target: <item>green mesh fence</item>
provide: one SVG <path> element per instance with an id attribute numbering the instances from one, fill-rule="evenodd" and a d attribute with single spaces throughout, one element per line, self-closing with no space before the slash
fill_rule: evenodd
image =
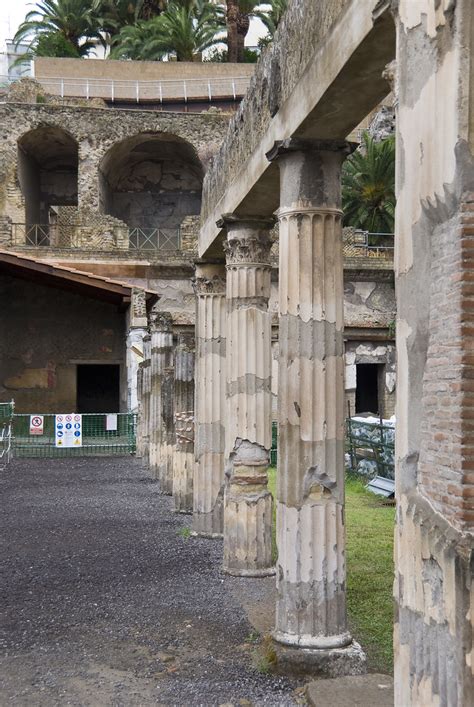
<path id="1" fill-rule="evenodd" d="M 109 416 L 105 413 L 97 414 L 82 414 L 81 421 L 81 444 L 73 447 L 57 446 L 56 427 L 56 414 L 42 414 L 43 423 L 40 433 L 31 433 L 31 414 L 13 414 L 13 457 L 70 457 L 93 456 L 120 456 L 136 453 L 136 415 L 132 413 L 119 413 L 113 416 L 112 423 Z M 112 426 L 117 429 L 107 429 Z"/>
<path id="2" fill-rule="evenodd" d="M 278 436 L 278 424 L 275 420 L 272 423 L 272 447 L 270 451 L 270 465 L 276 467 L 277 465 L 277 458 Z"/>
<path id="3" fill-rule="evenodd" d="M 0 403 L 0 470 L 5 468 L 10 461 L 12 448 L 12 421 L 14 410 L 14 405 L 13 401 L 8 403 Z"/>

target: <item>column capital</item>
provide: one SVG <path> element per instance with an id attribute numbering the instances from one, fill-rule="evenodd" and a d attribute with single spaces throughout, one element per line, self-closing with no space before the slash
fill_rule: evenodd
<path id="1" fill-rule="evenodd" d="M 271 162 L 276 160 L 282 155 L 299 152 L 305 153 L 314 152 L 338 152 L 345 158 L 359 147 L 356 143 L 345 140 L 333 139 L 316 139 L 294 138 L 286 138 L 275 142 L 271 150 L 266 153 L 267 159 Z"/>
<path id="2" fill-rule="evenodd" d="M 172 325 L 173 321 L 171 313 L 169 312 L 158 311 L 153 308 L 149 314 L 149 322 L 150 330 L 153 332 L 159 331 L 168 332 L 172 332 Z"/>
<path id="3" fill-rule="evenodd" d="M 259 265 L 270 266 L 270 252 L 273 243 L 269 232 L 274 226 L 277 219 L 273 216 L 269 217 L 251 216 L 241 217 L 235 214 L 223 214 L 217 225 L 225 229 L 227 233 L 227 239 L 223 244 L 227 266 L 242 265 Z"/>
<path id="4" fill-rule="evenodd" d="M 220 295 L 225 295 L 226 287 L 226 279 L 225 264 L 221 262 L 195 262 L 195 274 L 192 280 L 192 285 L 196 296 L 209 294 Z"/>

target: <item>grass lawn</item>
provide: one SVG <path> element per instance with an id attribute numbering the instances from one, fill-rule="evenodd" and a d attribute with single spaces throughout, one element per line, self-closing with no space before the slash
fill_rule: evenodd
<path id="1" fill-rule="evenodd" d="M 392 633 L 393 627 L 393 601 L 392 596 L 393 574 L 393 533 L 395 513 L 394 507 L 383 505 L 380 498 L 365 490 L 363 483 L 356 478 L 348 478 L 346 482 L 347 582 L 347 593 L 349 624 L 355 639 L 362 645 L 368 656 L 369 670 L 388 673 L 393 671 Z M 269 471 L 269 487 L 274 497 L 276 490 L 276 469 L 272 467 Z"/>

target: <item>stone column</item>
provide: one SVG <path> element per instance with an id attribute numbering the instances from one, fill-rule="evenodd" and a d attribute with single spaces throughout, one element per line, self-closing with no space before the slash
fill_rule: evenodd
<path id="1" fill-rule="evenodd" d="M 222 537 L 223 529 L 224 452 L 225 376 L 226 322 L 225 269 L 223 264 L 197 264 L 194 285 L 196 296 L 196 370 L 195 423 L 195 462 L 193 500 L 193 534 L 208 537 Z"/>
<path id="2" fill-rule="evenodd" d="M 172 490 L 171 477 L 169 473 L 169 447 L 168 420 L 170 403 L 168 390 L 169 386 L 169 368 L 172 372 L 173 352 L 172 318 L 170 313 L 159 311 L 153 307 L 150 317 L 151 345 L 151 409 L 150 456 L 150 467 L 153 475 L 160 481 L 161 491 L 170 495 Z"/>
<path id="3" fill-rule="evenodd" d="M 353 647 L 346 621 L 344 495 L 344 367 L 343 344 L 343 273 L 340 172 L 343 159 L 351 150 L 351 145 L 343 141 L 306 141 L 288 140 L 277 144 L 267 157 L 277 160 L 280 168 L 279 251 L 279 429 L 277 507 L 277 538 L 278 552 L 276 624 L 275 639 L 285 645 L 319 650 L 307 652 L 306 657 L 324 672 L 331 674 L 331 652 L 336 662 L 341 660 L 341 652 L 331 650 L 347 647 L 347 660 L 336 672 L 360 671 L 360 651 Z"/>
<path id="4" fill-rule="evenodd" d="M 150 432 L 150 401 L 151 379 L 151 371 L 150 367 L 151 361 L 151 337 L 148 332 L 143 338 L 143 348 L 142 377 L 142 392 L 141 421 L 140 425 L 141 429 L 142 461 L 145 466 L 149 466 L 150 456 L 149 452 Z"/>
<path id="5" fill-rule="evenodd" d="M 136 454 L 137 458 L 141 458 L 143 455 L 143 369 L 143 361 L 138 365 L 137 376 L 137 410 L 136 433 Z"/>
<path id="6" fill-rule="evenodd" d="M 270 249 L 271 241 L 269 230 L 274 226 L 274 219 L 239 219 L 233 215 L 225 215 L 220 225 L 226 227 L 227 239 L 225 246 L 227 270 L 227 404 L 225 428 L 226 454 L 226 481 L 224 508 L 224 569 L 228 574 L 244 576 L 262 576 L 274 573 L 272 563 L 272 520 L 273 500 L 267 486 L 268 478 L 267 474 L 271 445 L 271 317 L 268 307 L 271 283 Z"/>
<path id="7" fill-rule="evenodd" d="M 173 492 L 175 511 L 185 513 L 192 513 L 193 509 L 194 442 L 194 377 L 195 355 L 194 350 L 195 340 L 194 333 L 185 332 L 178 335 L 178 341 L 175 351 L 174 409 L 175 421 L 176 442 L 173 459 Z"/>
<path id="8" fill-rule="evenodd" d="M 143 338 L 147 331 L 147 320 L 145 292 L 135 287 L 132 291 L 132 300 L 129 312 L 129 319 L 128 323 L 129 327 L 127 338 L 127 371 L 128 409 L 131 411 L 136 411 L 138 407 L 138 399 L 137 384 L 138 368 L 140 360 L 140 351 L 143 352 Z"/>

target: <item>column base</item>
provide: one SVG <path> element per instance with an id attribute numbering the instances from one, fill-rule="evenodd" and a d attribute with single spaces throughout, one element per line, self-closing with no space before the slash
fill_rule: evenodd
<path id="1" fill-rule="evenodd" d="M 259 569 L 236 569 L 223 567 L 223 572 L 228 575 L 232 576 L 241 577 L 252 577 L 257 578 L 261 577 L 274 576 L 276 573 L 276 568 L 272 567 Z"/>
<path id="2" fill-rule="evenodd" d="M 276 655 L 276 663 L 275 672 L 287 675 L 293 675 L 334 678 L 349 675 L 359 675 L 367 672 L 367 662 L 365 653 L 357 642 L 352 641 L 348 646 L 336 648 L 307 648 L 283 645 L 278 642 L 273 643 Z"/>

